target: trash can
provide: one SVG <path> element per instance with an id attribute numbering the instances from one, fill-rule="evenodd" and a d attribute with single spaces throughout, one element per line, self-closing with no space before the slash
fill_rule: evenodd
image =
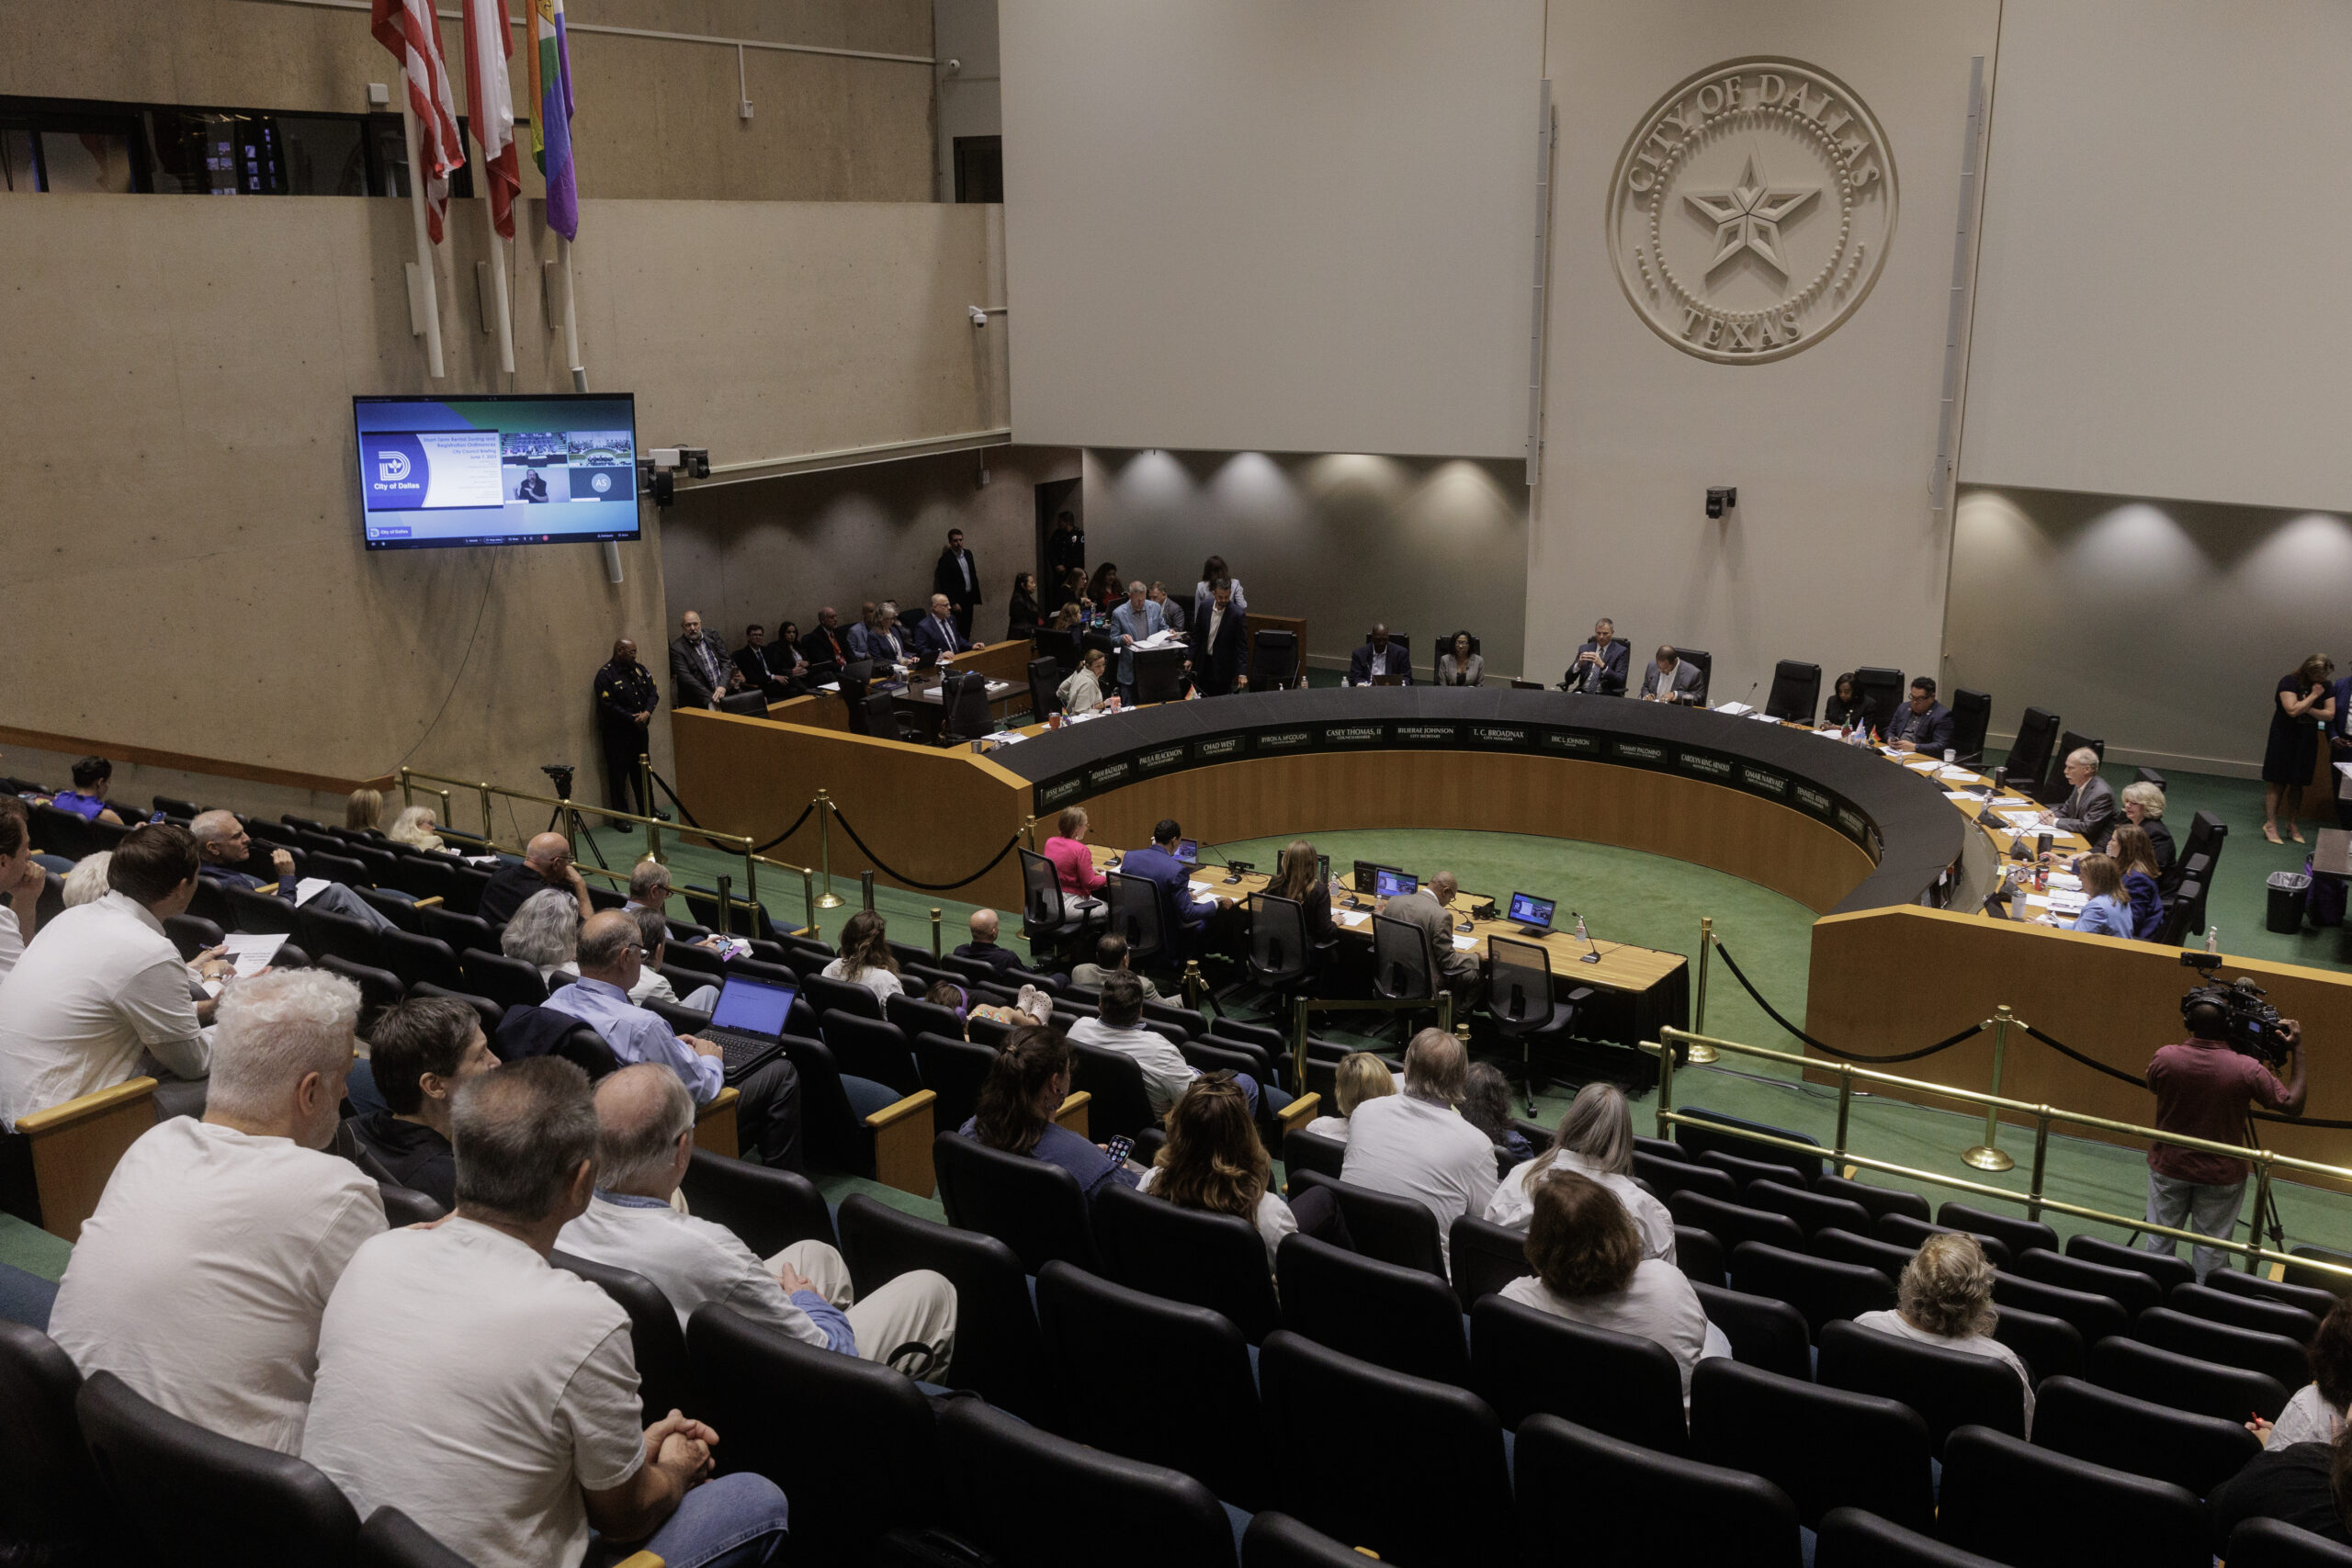
<path id="1" fill-rule="evenodd" d="M 2271 874 L 2267 881 L 2268 889 L 2267 927 L 2271 932 L 2293 935 L 2301 931 L 2312 878 L 2301 873 L 2281 871 Z"/>

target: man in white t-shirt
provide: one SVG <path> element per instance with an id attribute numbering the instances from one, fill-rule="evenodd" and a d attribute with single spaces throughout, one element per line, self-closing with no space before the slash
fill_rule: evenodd
<path id="1" fill-rule="evenodd" d="M 215 1432 L 286 1453 L 299 1452 L 311 1388 L 322 1314 L 349 1259 L 387 1224 L 378 1186 L 350 1163 L 321 1152 L 334 1134 L 352 1055 L 360 994 L 352 983 L 321 970 L 268 973 L 240 982 L 223 995 L 205 1119 L 170 1118 L 145 1134 L 123 1155 L 75 1246 L 51 1314 L 50 1332 L 85 1374 L 109 1371 L 162 1408 Z"/>
<path id="2" fill-rule="evenodd" d="M 957 1302 L 953 1283 L 933 1270 L 909 1270 L 859 1301 L 840 1252 L 821 1240 L 799 1241 L 763 1263 L 730 1230 L 676 1212 L 671 1201 L 690 1164 L 695 1146 L 695 1104 L 674 1075 L 657 1066 L 643 1063 L 609 1074 L 596 1088 L 594 1099 L 600 1128 L 596 1190 L 586 1212 L 564 1226 L 557 1244 L 565 1253 L 639 1273 L 662 1292 L 678 1314 L 682 1329 L 695 1309 L 713 1300 L 803 1343 L 891 1365 L 910 1377 L 943 1382 L 953 1351 Z"/>
<path id="3" fill-rule="evenodd" d="M 1431 1027 L 1415 1035 L 1407 1051 L 1405 1092 L 1360 1103 L 1353 1111 L 1341 1179 L 1372 1190 L 1417 1200 L 1436 1217 L 1442 1256 L 1447 1254 L 1452 1221 L 1464 1213 L 1484 1213 L 1498 1184 L 1494 1147 L 1489 1139 L 1454 1109 L 1466 1093 L 1467 1055 L 1463 1043 L 1447 1032 Z"/>
<path id="4" fill-rule="evenodd" d="M 713 1430 L 675 1411 L 643 1429 L 628 1315 L 596 1286 L 551 1267 L 548 1256 L 563 1226 L 589 1205 L 598 1127 L 585 1074 L 565 1060 L 537 1056 L 465 1081 L 454 1104 L 458 1212 L 434 1227 L 390 1231 L 359 1250 L 329 1303 L 320 1335 L 318 1376 L 300 1454 L 338 1483 L 362 1517 L 392 1504 L 477 1568 L 579 1568 L 596 1531 L 608 1546 L 640 1543 L 673 1568 L 766 1562 L 782 1543 L 786 1501 L 772 1482 L 747 1472 L 711 1481 Z"/>

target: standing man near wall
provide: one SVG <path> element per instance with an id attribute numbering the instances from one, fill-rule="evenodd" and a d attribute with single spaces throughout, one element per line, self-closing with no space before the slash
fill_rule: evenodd
<path id="1" fill-rule="evenodd" d="M 670 645 L 674 705 L 718 709 L 722 696 L 744 689 L 742 671 L 735 668 L 721 639 L 706 635 L 701 615 L 691 609 L 681 616 L 681 635 Z"/>
<path id="2" fill-rule="evenodd" d="M 974 553 L 965 547 L 965 536 L 961 529 L 949 530 L 946 546 L 935 565 L 933 587 L 934 594 L 944 594 L 953 605 L 957 626 L 967 640 L 973 640 L 973 611 L 983 598 Z"/>
<path id="3" fill-rule="evenodd" d="M 636 760 L 649 751 L 650 721 L 660 702 L 659 691 L 646 668 L 639 661 L 637 645 L 625 636 L 614 643 L 612 659 L 597 671 L 594 680 L 599 735 L 606 775 L 608 800 L 615 809 L 631 809 L 643 816 L 652 816 L 653 801 L 646 799 Z"/>

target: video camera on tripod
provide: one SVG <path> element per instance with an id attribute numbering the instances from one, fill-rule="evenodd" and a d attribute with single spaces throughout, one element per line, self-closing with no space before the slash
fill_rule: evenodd
<path id="1" fill-rule="evenodd" d="M 2223 1038 L 2232 1049 L 2275 1067 L 2285 1061 L 2294 1043 L 2282 1028 L 2278 1008 L 2267 1002 L 2265 991 L 2246 976 L 2226 984 L 2212 977 L 2223 960 L 2219 954 L 2190 952 L 2180 954 L 2182 965 L 2199 970 L 2206 982 L 2190 988 L 2180 1000 L 2184 1023 L 2193 1009 L 2203 1004 L 2220 1008 L 2225 1019 Z"/>

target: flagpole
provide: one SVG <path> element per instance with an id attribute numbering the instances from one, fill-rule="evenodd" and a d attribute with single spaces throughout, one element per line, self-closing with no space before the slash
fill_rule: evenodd
<path id="1" fill-rule="evenodd" d="M 564 323 L 567 356 L 575 392 L 584 392 L 589 389 L 581 351 L 576 309 L 576 288 L 572 265 L 571 243 L 558 232 L 558 239 L 564 279 Z"/>
<path id="2" fill-rule="evenodd" d="M 404 82 L 401 94 L 401 112 L 424 321 L 429 376 L 436 380 L 446 377 L 432 246 L 427 228 L 424 193 L 425 171 L 422 168 L 419 138 L 413 109 Z"/>
<path id="3" fill-rule="evenodd" d="M 492 198 L 485 194 L 482 208 L 491 256 L 502 372 L 511 376 L 515 373 L 514 344 L 510 305 L 506 253 L 496 225 Z M 481 167 L 485 182 L 495 177 L 486 154 Z"/>

